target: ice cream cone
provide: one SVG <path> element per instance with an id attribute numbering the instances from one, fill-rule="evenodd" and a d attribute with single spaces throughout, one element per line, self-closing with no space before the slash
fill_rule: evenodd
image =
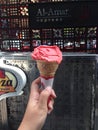
<path id="1" fill-rule="evenodd" d="M 39 69 L 40 74 L 41 78 L 41 88 L 43 89 L 48 86 L 52 86 L 51 87 L 53 86 L 54 77 L 57 69 L 62 60 L 62 54 L 59 48 L 60 47 L 54 46 L 50 46 L 40 45 L 39 47 L 35 48 L 33 54 L 32 52 L 32 57 L 35 61 L 36 59 L 38 69 Z"/>
<path id="2" fill-rule="evenodd" d="M 39 70 L 41 78 L 41 89 L 43 89 L 47 86 L 51 86 L 52 87 L 53 86 L 54 76 L 58 67 L 59 64 L 56 62 L 48 62 L 41 60 L 37 60 L 37 66 Z"/>
<path id="3" fill-rule="evenodd" d="M 41 76 L 47 79 L 47 78 L 51 78 L 54 77 L 54 76 L 59 64 L 55 62 L 48 62 L 41 60 L 37 60 L 37 66 L 39 70 Z"/>

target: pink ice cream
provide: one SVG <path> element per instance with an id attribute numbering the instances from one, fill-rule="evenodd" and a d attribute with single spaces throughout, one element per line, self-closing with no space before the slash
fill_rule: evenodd
<path id="1" fill-rule="evenodd" d="M 32 54 L 32 58 L 36 60 L 43 60 L 49 62 L 58 62 L 56 63 L 60 64 L 62 60 L 62 54 L 59 48 L 60 47 L 55 46 L 51 46 L 41 45 L 39 47 L 35 48 L 33 53 Z"/>
<path id="2" fill-rule="evenodd" d="M 51 86 L 52 87 L 54 79 L 54 76 L 58 67 L 62 60 L 62 54 L 60 50 L 57 46 L 50 46 L 42 45 L 34 49 L 34 51 L 33 51 L 31 56 L 32 56 L 33 59 L 37 61 L 37 66 L 40 73 L 41 81 L 41 87 L 42 89 L 48 86 Z"/>

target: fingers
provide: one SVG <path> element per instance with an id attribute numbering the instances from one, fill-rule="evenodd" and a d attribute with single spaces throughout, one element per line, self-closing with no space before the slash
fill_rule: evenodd
<path id="1" fill-rule="evenodd" d="M 31 91 L 32 93 L 38 91 L 39 86 L 41 82 L 40 77 L 39 77 L 33 81 L 31 87 Z"/>
<path id="2" fill-rule="evenodd" d="M 41 80 L 39 76 L 38 78 L 33 81 L 31 87 L 32 89 L 36 89 L 36 87 L 37 87 L 41 84 Z"/>
<path id="3" fill-rule="evenodd" d="M 56 95 L 53 89 L 52 88 L 52 92 L 51 95 L 48 100 L 48 114 L 50 114 L 53 109 L 54 101 L 54 100 L 56 97 Z"/>
<path id="4" fill-rule="evenodd" d="M 31 102 L 32 105 L 36 105 L 38 102 L 39 109 L 41 109 L 48 113 L 51 113 L 52 109 L 53 111 L 54 100 L 56 97 L 56 95 L 53 89 L 49 86 L 43 90 L 41 91 L 40 92 L 39 85 L 41 84 L 41 80 L 40 77 L 38 78 L 32 82 L 30 95 L 29 100 L 29 104 Z"/>
<path id="5" fill-rule="evenodd" d="M 39 98 L 39 85 L 41 81 L 40 82 L 40 77 L 36 79 L 32 82 L 31 88 L 29 100 L 33 101 L 31 102 L 36 101 L 37 102 Z"/>
<path id="6" fill-rule="evenodd" d="M 45 88 L 42 92 L 41 92 L 39 101 L 39 105 L 40 109 L 44 109 L 47 110 L 47 104 L 50 94 L 51 96 L 52 90 L 50 87 Z"/>
<path id="7" fill-rule="evenodd" d="M 54 103 L 54 98 L 51 97 L 50 101 L 49 99 L 48 108 L 48 114 L 50 114 L 52 112 Z"/>
<path id="8" fill-rule="evenodd" d="M 54 90 L 52 88 L 52 92 L 51 96 L 54 98 L 56 98 L 57 97 Z"/>
<path id="9" fill-rule="evenodd" d="M 56 96 L 54 90 L 50 87 L 45 88 L 42 92 L 41 92 L 39 101 L 39 105 L 40 109 L 44 109 L 44 110 L 48 112 L 46 113 L 49 113 L 53 110 L 54 98 L 56 98 Z"/>

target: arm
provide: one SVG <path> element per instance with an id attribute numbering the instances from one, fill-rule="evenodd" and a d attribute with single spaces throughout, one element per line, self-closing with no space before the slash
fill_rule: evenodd
<path id="1" fill-rule="evenodd" d="M 45 122 L 47 115 L 47 114 L 51 113 L 52 109 L 53 111 L 54 98 L 56 98 L 56 96 L 54 90 L 50 87 L 48 87 L 42 91 L 39 90 L 40 78 L 36 78 L 38 79 L 34 80 L 31 86 L 31 91 L 28 103 L 25 114 L 24 115 L 23 119 L 18 129 L 19 130 L 41 130 L 41 129 L 43 126 Z"/>

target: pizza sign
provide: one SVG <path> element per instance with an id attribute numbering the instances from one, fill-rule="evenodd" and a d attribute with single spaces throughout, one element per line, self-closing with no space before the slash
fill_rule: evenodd
<path id="1" fill-rule="evenodd" d="M 15 88 L 17 83 L 16 77 L 11 73 L 2 69 L 0 69 L 0 95 L 5 94 L 3 93 L 15 92 Z"/>
<path id="2" fill-rule="evenodd" d="M 2 58 L 1 60 L 0 67 L 0 101 L 5 98 L 16 96 L 18 96 L 22 94 L 23 94 L 23 88 L 25 87 L 27 79 L 25 74 L 23 70 L 22 72 L 22 69 L 19 68 L 11 65 L 7 65 L 2 62 Z"/>

